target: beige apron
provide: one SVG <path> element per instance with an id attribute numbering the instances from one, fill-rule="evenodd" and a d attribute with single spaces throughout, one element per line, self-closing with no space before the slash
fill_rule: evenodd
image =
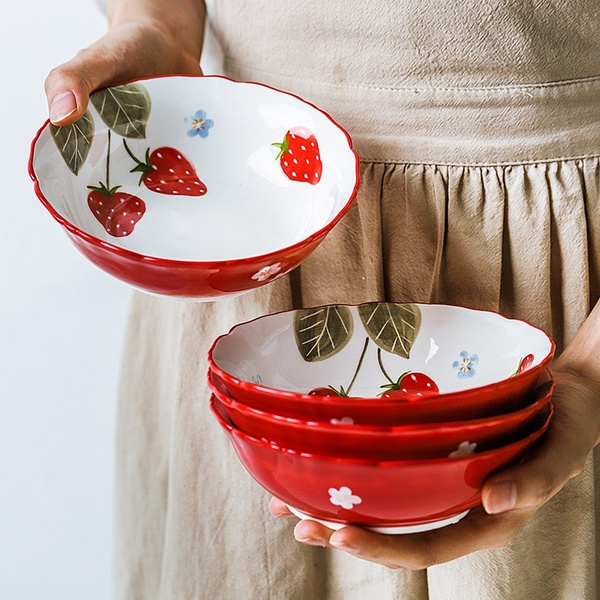
<path id="1" fill-rule="evenodd" d="M 596 593 L 596 503 L 593 459 L 582 474 L 541 509 L 506 548 L 478 553 L 422 572 L 392 571 L 338 552 L 302 545 L 293 539 L 294 520 L 275 519 L 268 514 L 268 497 L 245 471 L 207 408 L 206 351 L 212 340 L 238 321 L 293 306 L 380 300 L 455 303 L 496 310 L 528 320 L 554 334 L 560 348 L 569 341 L 599 296 L 600 266 L 600 17 L 596 0 L 566 2 L 507 0 L 480 3 L 473 0 L 332 0 L 215 0 L 215 24 L 225 57 L 225 72 L 234 78 L 267 83 L 296 93 L 325 109 L 350 132 L 361 159 L 361 184 L 356 204 L 319 249 L 296 272 L 246 296 L 203 305 L 137 295 L 134 299 L 124 355 L 118 428 L 116 499 L 116 597 L 120 600 L 505 600 L 594 600 Z"/>

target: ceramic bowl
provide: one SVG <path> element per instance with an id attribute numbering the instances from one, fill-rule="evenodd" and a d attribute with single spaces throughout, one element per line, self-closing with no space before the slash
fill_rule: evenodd
<path id="1" fill-rule="evenodd" d="M 351 424 L 347 421 L 310 421 L 291 418 L 258 410 L 236 401 L 211 384 L 213 401 L 220 411 L 236 428 L 253 437 L 266 440 L 282 447 L 297 451 L 334 456 L 379 460 L 440 458 L 464 453 L 479 452 L 505 445 L 523 437 L 538 414 L 546 411 L 546 406 L 550 401 L 554 385 L 551 373 L 547 370 L 545 374 L 546 381 L 530 393 L 527 404 L 523 408 L 506 414 L 471 420 L 425 424 L 392 426 Z"/>
<path id="2" fill-rule="evenodd" d="M 525 437 L 505 446 L 479 453 L 427 460 L 401 460 L 379 461 L 329 456 L 296 451 L 251 436 L 232 425 L 218 404 L 211 400 L 211 408 L 219 423 L 227 433 L 240 460 L 250 474 L 264 489 L 284 502 L 299 516 L 315 519 L 335 529 L 349 523 L 367 527 L 383 533 L 408 533 L 436 528 L 456 522 L 481 502 L 481 486 L 492 473 L 520 461 L 549 425 L 553 410 L 551 402 L 546 405 L 545 414 L 540 413 Z"/>
<path id="3" fill-rule="evenodd" d="M 552 359 L 555 345 L 547 334 L 523 321 L 508 318 L 496 313 L 440 304 L 412 304 L 368 303 L 359 306 L 333 305 L 267 315 L 236 326 L 216 340 L 209 351 L 209 371 L 214 379 L 233 398 L 260 410 L 308 420 L 352 419 L 355 423 L 396 424 L 479 418 L 520 409 L 526 396 Z"/>
<path id="4" fill-rule="evenodd" d="M 83 118 L 72 126 L 57 127 L 45 122 L 32 143 L 29 168 L 38 197 L 79 249 L 94 264 L 131 285 L 152 293 L 203 300 L 242 293 L 280 277 L 302 262 L 349 209 L 358 185 L 358 160 L 347 133 L 317 107 L 293 95 L 260 84 L 237 82 L 218 76 L 197 77 L 175 76 L 141 80 L 95 92 Z"/>

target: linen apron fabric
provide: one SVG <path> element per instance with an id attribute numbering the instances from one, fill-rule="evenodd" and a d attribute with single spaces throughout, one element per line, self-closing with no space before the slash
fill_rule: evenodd
<path id="1" fill-rule="evenodd" d="M 246 296 L 209 303 L 189 303 L 135 294 L 125 346 L 118 425 L 116 489 L 116 598 L 123 600 L 427 600 L 576 600 L 597 598 L 596 462 L 590 457 L 583 473 L 536 513 L 512 542 L 500 550 L 482 551 L 424 571 L 391 570 L 341 553 L 294 542 L 292 530 L 296 519 L 275 519 L 267 512 L 268 496 L 247 474 L 209 410 L 205 381 L 207 349 L 214 338 L 236 323 L 273 311 L 325 303 L 379 301 L 445 302 L 493 310 L 527 320 L 553 334 L 560 350 L 572 337 L 599 297 L 600 245 L 600 15 L 595 0 L 569 2 L 502 0 L 497 2 L 412 0 L 281 1 L 216 0 L 214 19 L 223 50 L 225 74 L 237 79 L 263 82 L 295 93 L 320 106 L 349 131 L 361 160 L 361 182 L 354 207 L 310 258 L 294 272 Z"/>

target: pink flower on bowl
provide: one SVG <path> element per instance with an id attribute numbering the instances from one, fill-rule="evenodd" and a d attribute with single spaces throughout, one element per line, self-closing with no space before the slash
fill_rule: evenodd
<path id="1" fill-rule="evenodd" d="M 475 453 L 476 448 L 478 443 L 472 443 L 465 441 L 459 444 L 458 448 L 449 454 L 449 457 L 458 457 L 467 456 Z"/>
<path id="2" fill-rule="evenodd" d="M 271 265 L 264 267 L 252 276 L 252 279 L 259 282 L 263 282 L 273 277 L 281 271 L 281 264 L 282 263 L 278 262 Z"/>

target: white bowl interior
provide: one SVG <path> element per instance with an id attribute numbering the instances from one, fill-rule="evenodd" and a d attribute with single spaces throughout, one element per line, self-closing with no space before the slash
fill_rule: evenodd
<path id="1" fill-rule="evenodd" d="M 296 97 L 258 84 L 236 82 L 220 77 L 167 77 L 136 82 L 147 90 L 152 103 L 143 139 L 126 139 L 127 144 L 136 157 L 143 159 L 146 150 L 166 146 L 177 148 L 192 164 L 208 191 L 201 197 L 165 195 L 138 184 L 140 173 L 130 173 L 135 164 L 124 148 L 122 137 L 112 132 L 110 139 L 110 186 L 121 185 L 119 191 L 135 194 L 146 203 L 146 212 L 127 237 L 113 237 L 95 217 L 87 205 L 88 187 L 106 181 L 106 164 L 109 130 L 92 104 L 89 109 L 94 122 L 94 134 L 88 156 L 76 175 L 70 170 L 58 151 L 47 125 L 41 132 L 35 145 L 33 168 L 42 193 L 58 214 L 81 230 L 109 243 L 152 257 L 194 261 L 217 261 L 257 256 L 293 245 L 325 227 L 348 203 L 356 183 L 356 160 L 347 136 L 326 114 Z M 282 141 L 287 130 L 297 127 L 308 128 L 318 141 L 323 168 L 321 178 L 316 185 L 287 179 L 276 159 L 278 150 L 273 144 Z M 201 109 L 213 123 L 205 136 L 189 135 L 191 118 Z"/>
<path id="2" fill-rule="evenodd" d="M 213 348 L 212 359 L 219 368 L 241 380 L 277 389 L 306 393 L 317 387 L 348 388 L 357 368 L 360 357 L 366 345 L 363 360 L 349 396 L 376 397 L 382 390 L 381 386 L 390 383 L 381 370 L 378 351 L 385 370 L 393 381 L 408 371 L 424 373 L 435 381 L 441 393 L 463 390 L 501 381 L 515 374 L 524 356 L 533 355 L 532 367 L 540 364 L 552 351 L 552 341 L 544 332 L 522 321 L 508 319 L 495 313 L 444 305 L 413 304 L 409 306 L 421 315 L 417 333 L 405 341 L 409 352 L 408 356 L 381 349 L 374 339 L 375 335 L 367 330 L 359 314 L 359 306 L 344 307 L 351 314 L 352 331 L 343 348 L 335 353 L 330 352 L 320 360 L 306 361 L 299 349 L 296 339 L 293 311 L 269 315 L 234 327 L 230 333 L 220 338 Z M 387 328 L 403 329 L 402 316 L 395 314 Z M 322 336 L 328 335 L 324 328 L 317 333 Z"/>

